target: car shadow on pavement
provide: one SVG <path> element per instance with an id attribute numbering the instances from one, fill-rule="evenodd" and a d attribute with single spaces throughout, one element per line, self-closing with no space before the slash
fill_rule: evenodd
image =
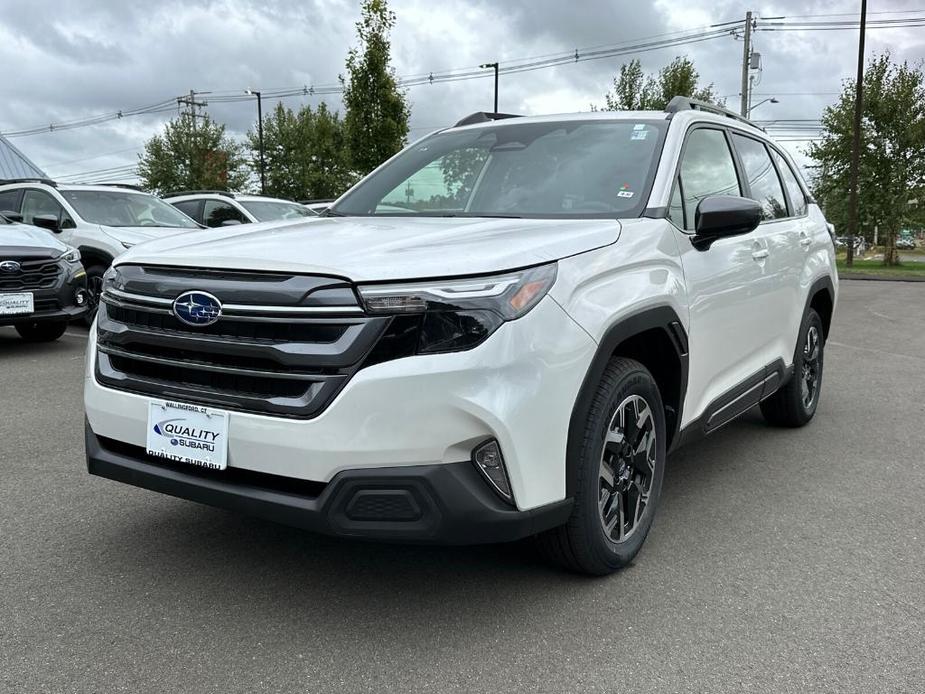
<path id="1" fill-rule="evenodd" d="M 332 538 L 184 501 L 119 487 L 132 496 L 130 504 L 120 505 L 121 518 L 108 518 L 108 537 L 97 537 L 91 545 L 103 549 L 96 571 L 116 571 L 128 581 L 137 580 L 148 589 L 166 590 L 175 595 L 195 596 L 213 606 L 245 597 L 255 610 L 317 610 L 319 601 L 337 605 L 362 605 L 401 620 L 400 607 L 409 601 L 440 613 L 446 606 L 488 601 L 496 609 L 542 609 L 543 599 L 561 599 L 563 586 L 576 598 L 587 591 L 596 591 L 602 583 L 552 567 L 539 557 L 531 540 L 501 545 L 449 547 L 374 543 Z M 669 459 L 662 503 L 653 530 L 636 563 L 604 581 L 619 581 L 622 588 L 637 582 L 644 593 L 640 574 L 651 575 L 677 559 L 671 555 L 671 544 L 690 544 L 694 531 L 685 519 L 729 464 L 747 465 L 748 439 L 769 430 L 757 415 L 750 414 L 710 438 L 710 446 L 696 445 Z"/>

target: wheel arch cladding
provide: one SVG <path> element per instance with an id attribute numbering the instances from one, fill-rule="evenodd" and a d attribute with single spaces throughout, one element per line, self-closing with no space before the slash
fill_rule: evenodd
<path id="1" fill-rule="evenodd" d="M 650 371 L 659 389 L 665 408 L 665 418 L 668 435 L 667 448 L 676 441 L 688 378 L 688 341 L 680 319 L 671 307 L 659 306 L 631 315 L 612 326 L 605 332 L 584 378 L 573 408 L 569 424 L 566 454 L 566 497 L 574 496 L 578 478 L 577 464 L 582 443 L 585 422 L 602 375 L 609 361 L 614 357 L 625 357 L 639 361 Z"/>
<path id="2" fill-rule="evenodd" d="M 112 256 L 105 252 L 92 247 L 83 246 L 79 246 L 78 249 L 80 251 L 83 265 L 86 267 L 97 265 L 101 265 L 108 268 L 112 264 L 113 260 Z"/>
<path id="3" fill-rule="evenodd" d="M 815 281 L 809 290 L 806 309 L 813 308 L 821 316 L 823 327 L 823 337 L 827 340 L 833 314 L 834 306 L 834 287 L 830 277 L 826 276 Z M 805 316 L 806 310 L 803 311 Z"/>

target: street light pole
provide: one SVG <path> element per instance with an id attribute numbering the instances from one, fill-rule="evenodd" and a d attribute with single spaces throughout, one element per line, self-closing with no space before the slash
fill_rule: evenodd
<path id="1" fill-rule="evenodd" d="M 780 101 L 774 97 L 769 97 L 749 107 L 747 116 L 750 116 L 751 111 L 761 105 L 765 103 L 769 103 L 776 104 Z"/>
<path id="2" fill-rule="evenodd" d="M 498 113 L 498 102 L 499 80 L 499 62 L 494 62 L 492 63 L 487 63 L 480 65 L 480 68 L 486 69 L 490 68 L 494 68 L 494 113 Z"/>
<path id="3" fill-rule="evenodd" d="M 264 147 L 264 143 L 262 119 L 262 92 L 248 89 L 245 93 L 256 97 L 258 109 L 258 129 L 259 155 L 261 190 L 261 194 L 265 194 L 265 170 Z"/>

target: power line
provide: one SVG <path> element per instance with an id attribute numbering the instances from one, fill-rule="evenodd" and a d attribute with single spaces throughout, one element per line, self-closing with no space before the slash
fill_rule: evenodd
<path id="1" fill-rule="evenodd" d="M 578 49 L 551 54 L 539 59 L 514 59 L 498 70 L 503 73 L 511 74 L 549 68 L 563 65 L 693 44 L 731 35 L 742 20 L 715 24 L 702 30 L 689 30 L 656 35 L 619 43 L 604 48 Z M 108 113 L 75 120 L 4 132 L 4 136 L 10 138 L 21 137 L 91 126 L 131 116 L 156 114 L 175 110 L 178 103 L 185 103 L 187 97 L 175 97 L 145 106 Z M 440 72 L 419 73 L 398 78 L 398 87 L 405 88 L 474 79 L 482 79 L 490 75 L 480 68 L 470 67 L 453 69 Z M 266 97 L 280 99 L 298 96 L 338 94 L 343 91 L 343 86 L 338 83 L 316 86 L 304 85 L 300 87 L 261 91 Z M 209 100 L 213 103 L 233 103 L 252 98 L 242 92 L 220 91 L 210 95 Z"/>

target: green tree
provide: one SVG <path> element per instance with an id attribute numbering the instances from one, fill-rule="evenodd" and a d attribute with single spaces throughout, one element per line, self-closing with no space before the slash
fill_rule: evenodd
<path id="1" fill-rule="evenodd" d="M 674 96 L 686 96 L 724 106 L 724 101 L 716 94 L 712 83 L 703 87 L 699 87 L 699 74 L 691 60 L 685 57 L 676 57 L 670 64 L 660 70 L 658 74 L 646 76 L 643 71 L 639 60 L 635 59 L 621 66 L 619 74 L 614 78 L 612 90 L 605 95 L 605 104 L 602 110 L 663 110 Z"/>
<path id="2" fill-rule="evenodd" d="M 353 168 L 360 174 L 366 174 L 402 148 L 408 132 L 409 108 L 405 94 L 398 87 L 394 69 L 390 67 L 390 45 L 389 34 L 395 23 L 395 15 L 388 7 L 386 0 L 363 0 L 361 20 L 356 24 L 360 46 L 349 51 L 346 63 L 346 75 L 340 78 L 344 88 L 343 99 L 346 109 L 344 120 L 348 150 Z"/>
<path id="3" fill-rule="evenodd" d="M 188 113 L 166 123 L 163 134 L 155 135 L 144 144 L 144 151 L 139 157 L 139 175 L 144 186 L 151 191 L 162 194 L 172 191 L 201 189 L 238 190 L 246 186 L 248 179 L 246 164 L 239 145 L 225 135 L 225 126 L 214 121 L 207 115 L 193 117 Z"/>
<path id="4" fill-rule="evenodd" d="M 297 200 L 309 198 L 318 199 L 335 198 L 345 191 L 357 178 L 350 166 L 346 151 L 344 124 L 338 113 L 331 111 L 324 102 L 314 109 L 307 105 L 297 112 L 278 103 L 274 110 L 263 120 L 266 171 L 266 193 L 273 196 Z M 255 175 L 259 175 L 259 136 L 252 130 L 248 135 L 248 144 L 251 154 L 251 163 Z"/>
<path id="5" fill-rule="evenodd" d="M 873 225 L 877 225 L 885 242 L 884 265 L 894 265 L 899 263 L 895 245 L 897 234 L 904 226 L 920 224 L 925 193 L 925 76 L 920 68 L 892 62 L 890 54 L 882 54 L 871 61 L 864 75 L 861 139 L 862 143 L 859 164 L 859 201 L 861 230 L 870 237 Z M 822 120 L 822 139 L 811 144 L 807 153 L 817 162 L 814 191 L 828 218 L 838 229 L 847 227 L 847 206 L 856 82 L 849 80 L 844 83 L 843 91 L 836 103 L 824 109 Z"/>

